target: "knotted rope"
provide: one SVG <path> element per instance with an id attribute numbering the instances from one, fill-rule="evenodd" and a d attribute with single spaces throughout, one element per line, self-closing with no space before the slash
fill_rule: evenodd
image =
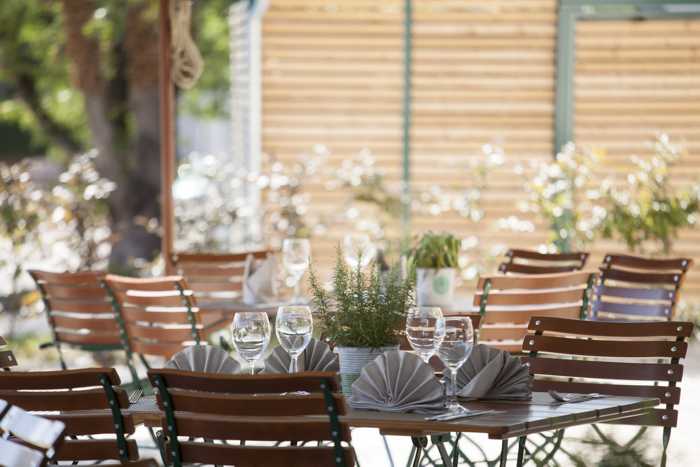
<path id="1" fill-rule="evenodd" d="M 204 62 L 200 53 L 191 35 L 191 30 L 192 0 L 170 0 L 170 17 L 172 36 L 172 80 L 179 87 L 183 89 L 190 89 L 196 84 L 202 73 L 204 68 Z"/>

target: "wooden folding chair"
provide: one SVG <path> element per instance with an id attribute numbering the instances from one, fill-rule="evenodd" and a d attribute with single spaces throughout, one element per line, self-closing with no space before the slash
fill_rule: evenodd
<path id="1" fill-rule="evenodd" d="M 17 365 L 16 359 L 12 351 L 7 347 L 7 343 L 4 338 L 0 335 L 0 368 L 4 371 L 10 371 L 10 368 Z"/>
<path id="2" fill-rule="evenodd" d="M 479 333 L 479 342 L 512 352 L 520 352 L 523 338 L 527 332 L 527 326 L 532 315 L 574 318 L 584 318 L 588 307 L 589 293 L 593 286 L 596 278 L 596 273 L 589 271 L 579 271 L 566 273 L 511 276 L 490 276 L 480 278 L 474 298 L 474 305 L 478 307 L 482 318 Z"/>
<path id="3" fill-rule="evenodd" d="M 105 276 L 104 272 L 88 271 L 72 273 L 57 273 L 38 270 L 29 270 L 30 274 L 33 278 L 42 296 L 49 324 L 53 334 L 53 342 L 40 346 L 44 348 L 54 346 L 58 351 L 61 367 L 67 369 L 62 350 L 63 345 L 89 352 L 123 350 L 122 342 L 120 338 L 120 330 L 114 317 L 110 299 L 106 292 L 101 286 L 101 282 Z"/>
<path id="4" fill-rule="evenodd" d="M 4 400 L 0 400 L 0 448 L 0 465 L 7 467 L 37 467 L 45 465 L 46 461 L 54 456 L 57 448 L 62 441 L 66 426 L 61 421 L 51 420 L 29 413 L 18 407 L 12 406 Z"/>
<path id="5" fill-rule="evenodd" d="M 675 406 L 680 402 L 680 389 L 677 385 L 682 381 L 683 367 L 679 362 L 687 353 L 687 338 L 692 334 L 693 324 L 688 322 L 596 322 L 538 316 L 531 318 L 528 328 L 531 333 L 524 338 L 523 350 L 529 352 L 528 363 L 533 380 L 533 391 L 555 390 L 562 392 L 585 393 L 598 393 L 619 396 L 658 397 L 661 406 L 644 415 L 613 422 L 619 424 L 663 427 L 662 445 L 663 449 L 661 465 L 666 465 L 666 453 L 672 429 L 677 424 L 678 412 Z"/>
<path id="6" fill-rule="evenodd" d="M 112 300 L 118 323 L 122 331 L 128 358 L 132 363 L 134 354 L 138 355 L 145 367 L 151 368 L 146 356 L 161 357 L 167 359 L 189 345 L 198 345 L 206 340 L 206 334 L 213 327 L 219 326 L 221 315 L 200 312 L 195 297 L 181 276 L 141 279 L 109 275 L 103 280 Z M 138 380 L 134 370 L 133 378 Z"/>
<path id="7" fill-rule="evenodd" d="M 201 306 L 214 307 L 241 296 L 245 267 L 249 257 L 256 259 L 266 259 L 274 250 L 262 249 L 227 254 L 205 253 L 177 253 L 172 256 L 172 261 L 178 274 L 183 276 L 198 298 Z"/>
<path id="8" fill-rule="evenodd" d="M 593 296 L 590 319 L 604 321 L 637 320 L 668 321 L 672 320 L 682 284 L 686 273 L 693 263 L 690 258 L 654 259 L 625 255 L 617 255 L 607 254 L 600 268 L 600 280 Z"/>
<path id="9" fill-rule="evenodd" d="M 505 255 L 507 260 L 499 265 L 498 271 L 505 274 L 511 273 L 522 274 L 546 274 L 577 271 L 584 268 L 589 256 L 588 252 L 556 253 L 542 253 L 535 251 L 519 249 L 509 249 Z"/>
<path id="10" fill-rule="evenodd" d="M 338 391 L 338 384 L 334 373 L 311 372 L 288 375 L 225 375 L 187 372 L 176 370 L 149 370 L 149 377 L 158 394 L 158 402 L 163 423 L 164 449 L 172 466 L 179 467 L 186 463 L 246 466 L 273 465 L 278 467 L 329 465 L 352 467 L 354 460 L 349 427 L 338 420 L 346 411 L 343 397 Z M 290 442 L 288 446 L 281 446 L 281 442 Z M 266 445 L 250 444 L 265 441 Z"/>
<path id="11" fill-rule="evenodd" d="M 114 369 L 95 368 L 90 369 L 37 372 L 0 372 L 0 398 L 31 411 L 58 412 L 44 417 L 65 423 L 65 438 L 57 450 L 54 460 L 75 461 L 90 461 L 113 460 L 126 461 L 138 459 L 138 452 L 135 440 L 127 440 L 127 436 L 134 433 L 135 427 L 132 416 L 122 413 L 122 409 L 128 408 L 128 396 L 124 389 L 119 387 L 120 378 Z M 100 435 L 94 439 L 92 435 Z"/>

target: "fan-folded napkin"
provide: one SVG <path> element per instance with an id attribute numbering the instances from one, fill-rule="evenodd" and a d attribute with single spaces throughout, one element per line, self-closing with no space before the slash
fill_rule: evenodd
<path id="1" fill-rule="evenodd" d="M 457 375 L 458 390 L 458 397 L 466 399 L 490 399 L 513 400 L 531 400 L 531 380 L 528 367 L 524 365 L 518 357 L 512 356 L 508 352 L 481 344 L 476 344 L 469 358 L 460 368 Z"/>

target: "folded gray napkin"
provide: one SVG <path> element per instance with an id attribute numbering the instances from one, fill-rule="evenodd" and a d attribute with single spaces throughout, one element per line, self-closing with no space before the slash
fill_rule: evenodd
<path id="1" fill-rule="evenodd" d="M 243 302 L 250 305 L 264 303 L 275 302 L 277 295 L 276 275 L 278 271 L 277 260 L 272 254 L 263 260 L 255 260 L 251 254 L 246 259 L 243 281 Z"/>
<path id="2" fill-rule="evenodd" d="M 165 368 L 177 369 L 181 370 L 197 372 L 218 373 L 234 374 L 239 372 L 240 368 L 240 364 L 234 359 L 229 356 L 228 353 L 221 348 L 207 345 L 195 345 L 182 350 L 176 354 L 165 364 Z"/>
<path id="3" fill-rule="evenodd" d="M 356 409 L 364 409 L 400 413 L 412 412 L 419 413 L 431 413 L 443 411 L 443 393 L 442 386 L 436 378 L 431 367 L 414 354 L 397 350 L 385 352 L 363 368 L 359 377 L 352 385 L 352 395 L 349 401 L 350 406 Z"/>
<path id="4" fill-rule="evenodd" d="M 316 371 L 339 372 L 339 366 L 338 355 L 334 353 L 326 343 L 312 338 L 299 359 L 299 371 Z M 265 367 L 264 371 L 267 373 L 288 373 L 291 361 L 291 357 L 283 347 L 277 346 L 271 353 L 265 362 Z"/>
<path id="5" fill-rule="evenodd" d="M 508 352 L 481 344 L 476 344 L 469 358 L 458 371 L 457 380 L 459 390 L 458 394 L 459 398 L 473 399 L 531 400 L 531 380 L 528 367 L 524 365 L 518 357 L 512 356 Z"/>

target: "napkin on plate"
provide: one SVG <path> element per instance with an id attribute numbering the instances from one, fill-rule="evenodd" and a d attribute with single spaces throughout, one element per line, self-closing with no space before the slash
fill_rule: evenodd
<path id="1" fill-rule="evenodd" d="M 186 348 L 174 355 L 165 365 L 166 368 L 197 372 L 218 373 L 234 374 L 239 372 L 240 368 L 240 364 L 234 359 L 229 356 L 228 353 L 221 348 L 207 345 L 195 345 Z"/>
<path id="2" fill-rule="evenodd" d="M 316 371 L 339 372 L 339 366 L 338 355 L 332 351 L 327 343 L 312 338 L 299 359 L 299 371 Z M 291 357 L 283 347 L 277 346 L 271 353 L 265 362 L 265 373 L 288 373 L 291 361 Z"/>
<path id="3" fill-rule="evenodd" d="M 472 399 L 531 400 L 531 380 L 528 367 L 523 364 L 520 359 L 505 351 L 482 344 L 476 344 L 469 358 L 458 371 L 457 380 L 459 390 L 458 394 L 459 398 Z"/>
<path id="4" fill-rule="evenodd" d="M 276 277 L 278 270 L 277 261 L 274 255 L 269 255 L 266 259 L 260 260 L 255 260 L 253 256 L 249 255 L 246 260 L 243 281 L 243 303 L 250 305 L 264 303 L 275 302 L 277 295 L 277 286 Z"/>
<path id="5" fill-rule="evenodd" d="M 432 413 L 444 411 L 442 386 L 435 376 L 431 367 L 423 362 L 419 357 L 411 353 L 397 350 L 391 350 L 382 354 L 363 368 L 359 377 L 352 385 L 352 395 L 349 401 L 350 406 L 356 409 L 365 409 L 399 413 L 411 412 L 420 413 Z"/>

